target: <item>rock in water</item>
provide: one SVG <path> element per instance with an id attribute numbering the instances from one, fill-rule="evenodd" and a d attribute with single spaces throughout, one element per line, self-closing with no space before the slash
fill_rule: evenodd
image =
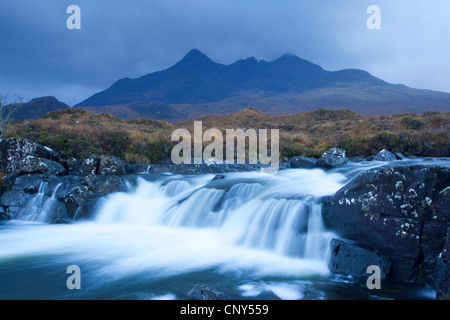
<path id="1" fill-rule="evenodd" d="M 396 160 L 396 156 L 390 152 L 384 149 L 383 149 L 375 156 L 373 160 L 376 161 L 382 161 L 389 162 L 394 161 Z"/>
<path id="2" fill-rule="evenodd" d="M 421 277 L 431 281 L 436 271 L 436 258 L 443 249 L 450 221 L 450 212 L 448 195 L 450 190 L 450 169 L 445 167 L 419 165 L 409 166 L 399 165 L 388 165 L 366 171 L 338 191 L 324 207 L 323 215 L 326 226 L 339 234 L 343 238 L 350 239 L 367 245 L 386 254 L 390 259 L 392 264 L 390 279 L 406 281 L 416 281 Z"/>
<path id="3" fill-rule="evenodd" d="M 230 300 L 231 298 L 224 293 L 214 288 L 208 286 L 204 284 L 196 284 L 187 294 L 189 299 L 194 300 Z"/>
<path id="4" fill-rule="evenodd" d="M 334 168 L 338 166 L 346 164 L 348 161 L 345 150 L 337 148 L 332 148 L 323 153 L 319 160 L 317 161 L 316 166 L 322 168 L 329 169 Z"/>
<path id="5" fill-rule="evenodd" d="M 290 164 L 291 168 L 309 169 L 313 168 L 316 164 L 318 160 L 312 158 L 308 158 L 300 156 L 298 156 L 291 159 Z"/>
<path id="6" fill-rule="evenodd" d="M 438 283 L 437 290 L 437 298 L 440 299 L 450 300 L 450 227 L 447 232 L 447 239 L 444 247 L 442 251 L 439 255 L 439 259 L 441 260 L 441 276 Z"/>
<path id="7" fill-rule="evenodd" d="M 399 152 L 395 154 L 398 159 L 403 160 L 407 158 L 401 153 Z"/>
<path id="8" fill-rule="evenodd" d="M 114 157 L 110 156 L 101 156 L 100 158 L 98 170 L 98 174 L 103 175 L 114 175 L 118 176 L 125 175 L 126 172 L 125 167 L 122 161 Z"/>
<path id="9" fill-rule="evenodd" d="M 96 174 L 97 172 L 98 167 L 99 163 L 99 159 L 95 157 L 90 157 L 92 158 L 89 158 L 82 160 L 80 165 L 79 168 L 80 175 L 85 176 L 92 174 Z"/>
<path id="10" fill-rule="evenodd" d="M 281 300 L 273 291 L 269 290 L 265 290 L 259 294 L 255 298 L 255 300 L 269 300 L 273 301 L 277 300 Z"/>
<path id="11" fill-rule="evenodd" d="M 386 279 L 387 274 L 390 272 L 391 263 L 388 258 L 381 253 L 366 245 L 347 240 L 332 239 L 330 244 L 331 256 L 329 266 L 331 272 L 340 274 L 351 275 L 357 278 L 367 278 L 367 268 L 372 265 L 380 266 L 381 271 L 381 279 Z"/>
<path id="12" fill-rule="evenodd" d="M 0 207 L 0 221 L 3 220 L 9 220 L 10 218 L 10 216 L 6 213 L 2 207 Z"/>

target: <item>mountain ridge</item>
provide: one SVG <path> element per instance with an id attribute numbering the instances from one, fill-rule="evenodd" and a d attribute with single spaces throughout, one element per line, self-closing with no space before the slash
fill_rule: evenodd
<path id="1" fill-rule="evenodd" d="M 270 114 L 293 113 L 321 108 L 338 109 L 347 108 L 365 115 L 377 115 L 404 112 L 419 113 L 427 111 L 450 111 L 450 94 L 431 90 L 413 89 L 401 84 L 392 84 L 373 76 L 369 72 L 358 69 L 346 69 L 335 71 L 327 71 L 320 66 L 291 54 L 286 54 L 270 62 L 251 57 L 226 65 L 215 62 L 197 49 L 191 49 L 179 62 L 164 70 L 150 73 L 134 79 L 124 78 L 117 81 L 109 88 L 94 95 L 74 106 L 92 112 L 105 112 L 131 119 L 139 116 L 171 121 L 182 121 L 206 114 L 224 114 L 238 111 L 247 107 L 251 107 Z M 161 106 L 166 110 L 161 113 Z"/>

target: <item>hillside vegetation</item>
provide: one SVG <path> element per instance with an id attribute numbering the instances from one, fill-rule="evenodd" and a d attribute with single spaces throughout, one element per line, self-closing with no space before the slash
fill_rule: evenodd
<path id="1" fill-rule="evenodd" d="M 310 157 L 318 157 L 330 147 L 339 147 L 345 149 L 349 157 L 363 157 L 373 155 L 384 148 L 394 152 L 400 152 L 405 155 L 426 156 L 450 156 L 450 113 L 428 112 L 421 115 L 413 114 L 400 114 L 384 116 L 364 116 L 349 110 L 329 110 L 321 109 L 290 115 L 269 115 L 250 108 L 231 114 L 225 115 L 210 115 L 197 118 L 203 122 L 203 129 L 216 128 L 222 130 L 225 138 L 225 129 L 267 129 L 280 129 L 280 157 L 290 157 L 300 155 Z M 106 114 L 93 114 L 76 108 L 69 108 L 50 113 L 41 119 L 16 122 L 10 125 L 6 133 L 7 137 L 13 137 L 30 139 L 63 152 L 69 157 L 84 158 L 95 155 L 114 155 L 128 162 L 139 162 L 156 163 L 169 156 L 171 149 L 176 143 L 170 141 L 172 131 L 178 128 L 187 128 L 192 134 L 194 120 L 173 123 L 147 119 L 125 120 Z"/>

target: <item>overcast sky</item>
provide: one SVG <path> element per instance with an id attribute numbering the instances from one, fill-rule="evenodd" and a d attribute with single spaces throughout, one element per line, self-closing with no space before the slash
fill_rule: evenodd
<path id="1" fill-rule="evenodd" d="M 126 77 L 133 78 L 170 67 L 178 61 L 192 48 L 197 48 L 216 62 L 226 64 L 252 56 L 270 61 L 288 52 L 317 64 L 330 71 L 351 68 L 363 69 L 391 83 L 402 83 L 412 87 L 450 92 L 450 1 L 444 0 L 195 0 L 0 0 L 0 93 L 20 96 L 26 99 L 51 95 L 68 104 L 73 105 L 108 87 L 118 79 Z M 367 6 L 377 4 L 381 9 L 381 30 L 369 30 L 366 26 Z M 81 8 L 81 30 L 70 30 L 66 27 L 67 7 L 74 4 Z"/>

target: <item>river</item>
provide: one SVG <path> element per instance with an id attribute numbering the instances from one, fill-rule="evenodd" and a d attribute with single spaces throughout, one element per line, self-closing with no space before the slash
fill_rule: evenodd
<path id="1" fill-rule="evenodd" d="M 271 290 L 281 298 L 289 300 L 306 299 L 432 299 L 436 296 L 433 290 L 413 285 L 383 281 L 381 290 L 368 290 L 363 279 L 330 274 L 328 267 L 330 239 L 340 237 L 327 230 L 323 224 L 321 214 L 321 202 L 324 197 L 332 195 L 354 177 L 365 170 L 384 165 L 380 162 L 351 163 L 336 170 L 325 171 L 320 169 L 286 169 L 272 175 L 255 172 L 228 173 L 217 179 L 211 173 L 193 176 L 169 174 L 147 174 L 128 176 L 128 191 L 109 195 L 98 201 L 95 211 L 89 220 L 77 220 L 67 224 L 45 224 L 46 206 L 42 205 L 32 214 L 40 219 L 31 219 L 28 213 L 23 219 L 3 222 L 0 227 L 0 299 L 187 299 L 186 293 L 197 283 L 205 283 L 226 293 L 236 299 L 253 299 L 265 290 Z M 78 265 L 81 271 L 81 290 L 69 290 L 66 285 L 67 269 L 71 265 Z"/>

